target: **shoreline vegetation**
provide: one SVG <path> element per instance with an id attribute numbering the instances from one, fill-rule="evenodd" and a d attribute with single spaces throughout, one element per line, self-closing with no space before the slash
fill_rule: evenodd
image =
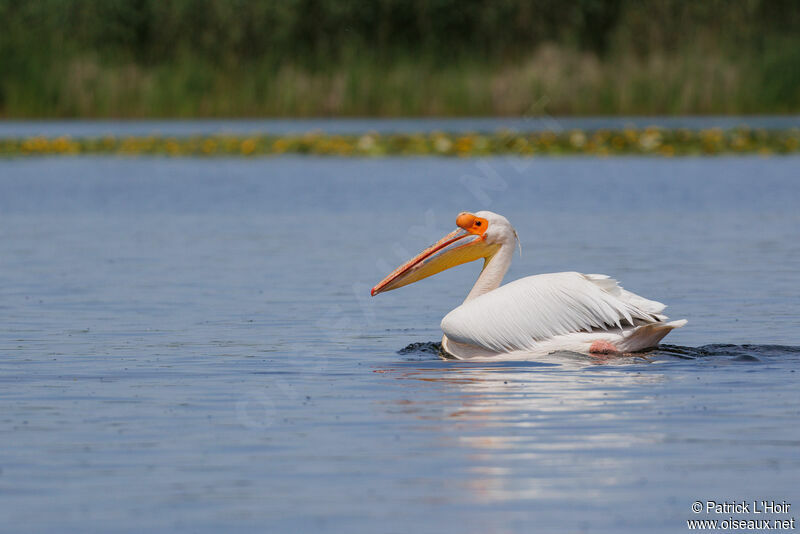
<path id="1" fill-rule="evenodd" d="M 570 155 L 612 156 L 618 155 L 672 156 L 699 156 L 740 154 L 779 155 L 800 153 L 800 129 L 772 130 L 741 128 L 726 130 L 716 128 L 697 130 L 652 128 L 639 129 L 521 133 L 509 131 L 499 131 L 493 134 L 435 132 L 424 134 L 380 134 L 372 132 L 361 135 L 336 135 L 314 132 L 301 135 L 260 135 L 240 136 L 228 135 L 181 137 L 118 137 L 108 136 L 100 138 L 38 137 L 19 139 L 0 139 L 0 157 L 59 155 L 101 155 L 191 157 L 250 157 L 288 154 L 348 157 L 414 156 L 477 157 L 504 155 L 528 157 Z"/>
<path id="2" fill-rule="evenodd" d="M 800 4 L 793 0 L 704 1 L 662 0 L 577 0 L 567 3 L 555 0 L 423 0 L 415 3 L 404 0 L 249 0 L 114 0 L 0 0 L 0 118 L 366 117 L 546 116 L 724 114 L 783 114 L 800 112 Z"/>
<path id="3" fill-rule="evenodd" d="M 52 66 L 46 90 L 13 80 L 0 81 L 3 95 L 0 107 L 0 119 L 54 118 L 235 118 L 258 117 L 291 118 L 341 117 L 580 116 L 612 115 L 637 116 L 787 114 L 800 112 L 800 54 L 783 76 L 792 76 L 792 69 L 798 70 L 798 87 L 769 87 L 779 81 L 767 79 L 758 57 L 729 58 L 721 54 L 686 57 L 679 54 L 623 55 L 601 60 L 592 53 L 573 50 L 546 43 L 527 58 L 496 65 L 467 60 L 442 66 L 404 61 L 388 64 L 362 59 L 316 71 L 297 65 L 250 64 L 224 69 L 196 62 L 145 67 L 132 63 L 108 65 L 93 57 L 80 57 Z"/>

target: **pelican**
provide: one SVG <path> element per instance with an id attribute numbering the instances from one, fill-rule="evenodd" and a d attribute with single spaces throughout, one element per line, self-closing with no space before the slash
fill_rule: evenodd
<path id="1" fill-rule="evenodd" d="M 530 276 L 500 286 L 510 265 L 518 240 L 517 233 L 505 217 L 489 211 L 480 211 L 475 213 L 461 212 L 456 219 L 457 228 L 393 271 L 370 291 L 372 296 L 402 287 L 466 262 L 483 259 L 483 267 L 476 282 L 463 303 L 445 316 L 441 323 L 443 351 L 457 359 L 501 359 L 520 360 L 562 351 L 590 354 L 611 354 L 635 352 L 655 347 L 671 330 L 686 325 L 686 320 L 667 322 L 664 304 L 644 298 L 624 289 L 613 279 L 606 275 L 565 272 Z"/>

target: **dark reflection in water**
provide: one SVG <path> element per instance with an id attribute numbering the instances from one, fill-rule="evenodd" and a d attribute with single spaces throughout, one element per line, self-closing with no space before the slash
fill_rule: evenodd
<path id="1" fill-rule="evenodd" d="M 488 366 L 522 366 L 534 364 L 535 360 L 552 361 L 553 357 L 578 361 L 582 360 L 588 363 L 626 363 L 638 361 L 653 361 L 668 357 L 672 357 L 689 360 L 719 357 L 734 361 L 751 362 L 761 362 L 760 357 L 775 358 L 800 354 L 800 346 L 740 344 L 711 344 L 698 347 L 689 347 L 666 344 L 662 344 L 657 348 L 639 353 L 616 356 L 583 355 L 568 353 L 562 353 L 540 358 L 534 358 L 532 362 L 488 362 Z M 442 349 L 441 342 L 414 342 L 396 352 L 407 361 L 428 361 L 436 359 L 457 361 L 448 356 Z M 482 365 L 477 363 L 471 364 L 467 361 L 460 361 L 461 365 Z"/>
<path id="2" fill-rule="evenodd" d="M 772 358 L 779 358 L 783 356 L 795 356 L 800 353 L 800 347 L 796 346 L 774 345 L 760 345 L 746 344 L 742 345 L 726 344 L 712 344 L 698 347 L 683 347 L 671 345 L 661 345 L 657 353 L 693 358 L 716 357 L 732 357 L 737 361 L 760 361 L 759 357 Z"/>

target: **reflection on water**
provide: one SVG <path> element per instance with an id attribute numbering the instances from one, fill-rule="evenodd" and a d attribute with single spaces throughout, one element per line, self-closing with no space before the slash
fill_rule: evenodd
<path id="1" fill-rule="evenodd" d="M 658 432 L 642 436 L 638 429 L 626 429 L 626 415 L 632 407 L 654 402 L 653 397 L 632 395 L 632 390 L 645 388 L 664 380 L 660 374 L 645 375 L 610 368 L 594 374 L 573 373 L 581 365 L 574 361 L 562 366 L 554 364 L 537 364 L 522 366 L 454 366 L 439 370 L 423 369 L 395 372 L 399 380 L 434 381 L 443 386 L 441 394 L 448 400 L 442 407 L 442 417 L 450 420 L 462 433 L 439 440 L 441 448 L 464 448 L 467 460 L 465 488 L 470 492 L 469 500 L 483 503 L 537 499 L 597 498 L 604 488 L 616 484 L 627 471 L 626 450 L 646 446 L 664 437 Z M 581 476 L 576 470 L 590 456 L 602 450 L 602 475 L 592 477 L 592 488 L 564 484 L 564 480 Z"/>
<path id="2" fill-rule="evenodd" d="M 648 478 L 648 471 L 641 471 L 641 454 L 678 441 L 679 429 L 664 421 L 664 414 L 675 409 L 665 405 L 683 361 L 704 358 L 716 364 L 761 362 L 773 358 L 799 357 L 800 347 L 719 345 L 684 347 L 670 345 L 638 355 L 599 358 L 575 354 L 555 354 L 529 362 L 473 363 L 435 360 L 437 343 L 415 343 L 397 352 L 407 361 L 381 370 L 400 382 L 420 382 L 434 386 L 440 403 L 435 409 L 427 405 L 428 399 L 398 401 L 404 412 L 422 419 L 445 419 L 454 431 L 438 438 L 438 447 L 464 450 L 468 463 L 463 489 L 469 492 L 468 500 L 484 503 L 549 499 L 603 499 L 608 488 L 635 483 L 637 477 Z M 563 483 L 584 478 L 589 482 L 585 486 Z M 771 444 L 771 439 L 743 443 L 744 445 Z"/>
<path id="3" fill-rule="evenodd" d="M 653 397 L 634 395 L 634 390 L 643 390 L 664 380 L 660 373 L 639 374 L 629 368 L 638 357 L 626 357 L 589 373 L 580 372 L 586 368 L 600 363 L 592 358 L 579 355 L 557 354 L 536 362 L 485 364 L 457 362 L 408 369 L 404 366 L 388 370 L 396 379 L 436 383 L 442 389 L 437 393 L 449 401 L 441 406 L 441 417 L 463 430 L 462 434 L 441 439 L 441 448 L 465 448 L 469 462 L 467 488 L 471 493 L 470 499 L 480 502 L 535 499 L 571 498 L 578 494 L 591 499 L 605 486 L 614 484 L 619 475 L 613 474 L 593 481 L 597 487 L 589 491 L 565 486 L 558 481 L 570 476 L 573 455 L 581 457 L 591 451 L 603 450 L 606 457 L 603 461 L 605 469 L 625 471 L 624 451 L 634 447 L 643 447 L 664 437 L 658 433 L 643 436 L 637 432 L 627 432 L 623 423 L 632 406 L 653 403 Z"/>

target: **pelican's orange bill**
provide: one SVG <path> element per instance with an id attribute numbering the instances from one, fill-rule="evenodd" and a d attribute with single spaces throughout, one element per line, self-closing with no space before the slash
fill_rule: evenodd
<path id="1" fill-rule="evenodd" d="M 407 285 L 438 273 L 448 268 L 481 258 L 484 258 L 494 252 L 494 247 L 485 247 L 483 235 L 463 228 L 460 228 L 448 234 L 413 258 L 397 268 L 371 290 L 372 296 Z"/>

